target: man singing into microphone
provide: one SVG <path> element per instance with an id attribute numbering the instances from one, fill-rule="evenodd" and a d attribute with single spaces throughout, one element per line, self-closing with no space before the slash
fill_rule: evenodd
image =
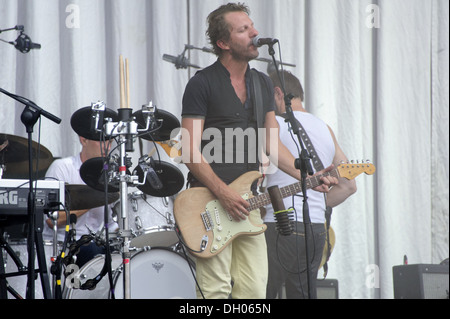
<path id="1" fill-rule="evenodd" d="M 258 125 L 257 114 L 262 114 L 263 123 L 259 125 L 265 129 L 266 140 L 265 151 L 269 156 L 278 156 L 278 167 L 293 177 L 300 178 L 300 173 L 294 168 L 294 157 L 278 139 L 278 126 L 274 112 L 273 89 L 269 78 L 258 71 L 256 76 L 260 79 L 262 88 L 262 105 L 255 105 L 252 95 L 253 82 L 249 62 L 259 55 L 253 40 L 258 34 L 249 15 L 249 10 L 245 5 L 229 3 L 218 8 L 208 16 L 208 27 L 207 34 L 218 58 L 214 64 L 199 72 L 189 81 L 183 97 L 182 124 L 182 136 L 183 150 L 188 150 L 189 154 L 183 153 L 183 160 L 190 171 L 188 181 L 192 187 L 199 186 L 207 187 L 217 198 L 228 213 L 237 221 L 248 218 L 258 223 L 262 221 L 258 211 L 248 212 L 249 203 L 228 185 L 247 171 L 259 169 L 258 160 L 252 162 L 249 158 L 258 159 L 258 155 L 251 156 L 250 152 L 258 153 L 257 146 L 247 143 L 243 162 L 238 160 L 234 148 L 225 144 L 226 129 L 256 129 Z M 264 234 L 253 236 L 242 236 L 237 238 L 218 254 L 210 258 L 196 258 L 196 275 L 199 285 L 198 296 L 206 298 L 229 298 L 230 294 L 235 298 L 246 298 L 250 299 L 265 298 L 268 268 L 267 263 L 267 250 Z M 213 127 L 221 132 L 222 140 L 221 157 L 223 161 L 208 161 L 203 155 L 202 150 L 209 141 L 206 135 L 202 141 L 202 131 Z M 327 193 L 329 186 L 338 183 L 335 178 L 322 178 L 323 184 L 317 189 Z M 276 149 L 270 149 L 270 133 L 278 142 Z M 225 159 L 234 158 L 231 163 Z M 270 128 L 276 128 L 275 133 Z"/>

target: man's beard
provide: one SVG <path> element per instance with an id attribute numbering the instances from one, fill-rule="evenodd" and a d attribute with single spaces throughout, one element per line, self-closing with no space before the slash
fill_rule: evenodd
<path id="1" fill-rule="evenodd" d="M 238 61 L 248 62 L 255 59 L 259 56 L 259 51 L 258 53 L 257 49 L 255 54 L 251 54 L 247 47 L 246 51 L 242 50 L 237 50 L 231 49 L 230 53 L 233 58 L 234 59 Z"/>

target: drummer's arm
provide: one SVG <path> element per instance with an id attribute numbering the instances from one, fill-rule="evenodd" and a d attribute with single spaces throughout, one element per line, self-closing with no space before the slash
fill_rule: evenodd
<path id="1" fill-rule="evenodd" d="M 57 227 L 60 228 L 66 226 L 66 215 L 65 211 L 60 211 L 58 212 Z M 84 209 L 86 210 L 76 210 L 70 211 L 70 214 L 73 214 L 77 216 L 78 219 L 80 217 L 89 211 L 89 209 Z M 47 226 L 53 229 L 54 224 L 52 218 L 48 218 L 46 221 Z"/>

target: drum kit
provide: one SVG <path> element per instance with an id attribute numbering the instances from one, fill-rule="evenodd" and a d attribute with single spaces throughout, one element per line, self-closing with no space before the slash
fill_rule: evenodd
<path id="1" fill-rule="evenodd" d="M 133 143 L 139 137 L 156 145 L 170 140 L 172 132 L 180 127 L 178 119 L 168 112 L 156 108 L 151 102 L 139 111 L 133 113 L 128 103 L 124 106 L 123 91 L 124 86 L 122 57 L 120 57 L 121 75 L 121 106 L 117 112 L 107 108 L 104 102 L 92 103 L 91 107 L 84 107 L 72 114 L 71 127 L 79 136 L 98 141 L 115 140 L 117 146 L 105 157 L 93 158 L 84 162 L 80 169 L 80 176 L 86 185 L 65 185 L 65 200 L 70 210 L 80 210 L 103 206 L 111 207 L 112 215 L 119 228 L 113 232 L 107 228 L 81 237 L 78 241 L 72 240 L 72 244 L 66 243 L 71 222 L 67 221 L 65 247 L 61 248 L 56 256 L 54 248 L 50 265 L 51 272 L 55 277 L 55 268 L 60 270 L 58 283 L 53 288 L 53 297 L 71 299 L 106 299 L 111 298 L 134 299 L 167 298 L 195 298 L 195 270 L 192 261 L 186 253 L 179 240 L 173 216 L 173 197 L 184 187 L 184 175 L 174 164 L 162 161 L 159 155 L 155 160 L 152 154 L 142 156 L 135 168 L 131 172 L 132 164 L 128 152 L 134 151 Z M 27 177 L 26 160 L 18 157 L 26 152 L 20 151 L 21 146 L 26 144 L 28 140 L 17 137 L 4 135 L 4 141 L 0 140 L 0 155 L 7 164 L 6 177 L 11 178 Z M 104 245 L 106 253 L 95 257 L 80 268 L 74 264 L 77 248 L 93 240 L 99 245 Z M 39 171 L 45 171 L 53 161 L 51 153 L 45 148 L 36 143 L 36 149 L 40 147 Z M 16 258 L 12 257 L 12 263 L 6 263 L 6 273 L 15 265 Z M 8 288 L 9 293 L 17 298 L 19 295 Z M 61 267 L 55 267 L 55 261 L 60 260 Z M 129 187 L 136 187 L 137 191 L 129 192 Z M 60 248 L 60 243 L 52 243 Z M 18 277 L 10 277 L 9 282 Z"/>

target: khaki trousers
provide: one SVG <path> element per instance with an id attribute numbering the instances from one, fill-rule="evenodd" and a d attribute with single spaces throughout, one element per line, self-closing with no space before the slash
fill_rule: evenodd
<path id="1" fill-rule="evenodd" d="M 197 294 L 198 298 L 214 299 L 226 299 L 231 296 L 234 299 L 265 299 L 268 274 L 268 269 L 267 248 L 264 233 L 256 236 L 242 236 L 235 239 L 222 251 L 218 254 L 210 258 L 197 258 L 196 263 L 196 276 L 201 291 L 197 288 Z M 262 223 L 259 210 L 251 212 L 250 219 L 258 224 Z"/>

